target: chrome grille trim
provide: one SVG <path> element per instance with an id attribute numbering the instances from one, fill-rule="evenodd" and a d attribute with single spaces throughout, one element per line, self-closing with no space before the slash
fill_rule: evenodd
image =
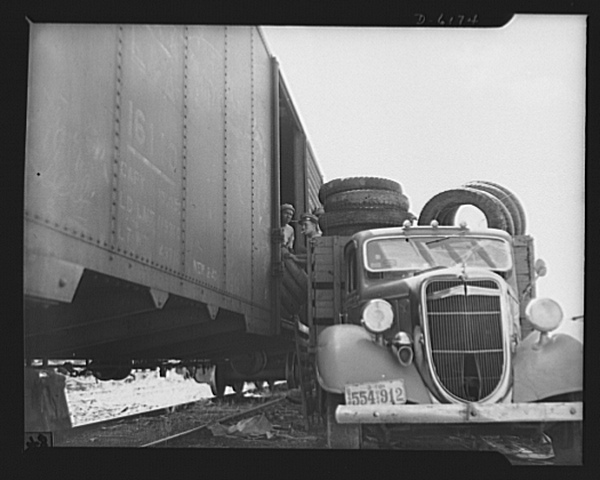
<path id="1" fill-rule="evenodd" d="M 510 370 L 510 347 L 505 334 L 507 313 L 503 307 L 506 287 L 502 282 L 495 279 L 468 279 L 464 281 L 455 277 L 451 279 L 432 278 L 423 283 L 422 291 L 422 317 L 428 363 L 432 378 L 443 398 L 451 402 L 472 402 L 495 401 L 507 391 L 509 378 L 507 374 Z"/>

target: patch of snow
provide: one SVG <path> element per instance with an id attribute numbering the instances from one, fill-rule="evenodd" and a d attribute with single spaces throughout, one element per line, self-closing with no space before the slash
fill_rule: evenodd
<path id="1" fill-rule="evenodd" d="M 73 426 L 99 421 L 122 415 L 128 415 L 154 409 L 161 408 L 212 397 L 212 393 L 209 384 L 199 384 L 191 379 L 187 379 L 171 370 L 167 371 L 166 377 L 160 378 L 158 370 L 147 372 L 141 371 L 135 372 L 135 379 L 130 377 L 122 381 L 100 381 L 92 377 L 67 377 L 65 391 Z"/>

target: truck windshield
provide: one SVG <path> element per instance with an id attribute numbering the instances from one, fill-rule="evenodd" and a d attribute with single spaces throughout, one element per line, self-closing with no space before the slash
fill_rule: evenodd
<path id="1" fill-rule="evenodd" d="M 501 271 L 507 271 L 512 267 L 511 250 L 507 242 L 503 239 L 459 236 L 433 237 L 398 237 L 376 238 L 368 240 L 365 245 L 365 261 L 367 270 L 373 272 L 423 270 L 438 267 L 450 267 L 464 264 L 468 266 L 481 267 Z"/>

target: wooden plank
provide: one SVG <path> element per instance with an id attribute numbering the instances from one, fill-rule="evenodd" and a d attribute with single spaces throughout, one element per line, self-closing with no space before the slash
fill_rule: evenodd
<path id="1" fill-rule="evenodd" d="M 317 302 L 314 306 L 313 313 L 316 318 L 333 318 L 334 314 L 333 304 L 330 302 Z"/>
<path id="2" fill-rule="evenodd" d="M 324 271 L 316 272 L 312 271 L 311 281 L 314 283 L 332 283 L 334 278 L 333 273 L 333 271 Z"/>
<path id="3" fill-rule="evenodd" d="M 341 405 L 337 407 L 335 416 L 338 423 L 377 423 L 446 424 L 457 423 L 461 424 L 484 423 L 533 422 L 583 421 L 583 402 L 548 403 L 486 404 L 446 404 L 394 405 L 390 406 L 384 405 L 373 406 L 369 405 L 358 406 L 348 405 Z"/>
<path id="4" fill-rule="evenodd" d="M 315 264 L 313 270 L 316 271 L 334 271 L 334 265 L 333 261 L 331 257 L 324 259 L 326 258 L 322 256 L 323 260 Z"/>
<path id="5" fill-rule="evenodd" d="M 340 265 L 341 261 L 339 251 L 339 237 L 334 237 L 332 257 L 334 263 L 333 296 L 333 308 L 334 312 L 333 317 L 335 323 L 339 323 L 340 315 L 341 311 L 340 278 Z"/>
<path id="6" fill-rule="evenodd" d="M 314 297 L 315 301 L 320 302 L 333 302 L 334 297 L 334 293 L 333 290 L 315 290 L 314 293 Z"/>

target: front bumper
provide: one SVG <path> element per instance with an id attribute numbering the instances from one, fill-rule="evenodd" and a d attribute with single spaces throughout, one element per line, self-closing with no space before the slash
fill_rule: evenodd
<path id="1" fill-rule="evenodd" d="M 464 424 L 526 422 L 546 422 L 583 421 L 583 402 L 568 402 L 558 403 L 548 402 L 546 403 L 480 404 L 411 404 L 384 406 L 359 405 L 338 405 L 335 414 L 336 421 L 341 424 L 390 424 L 394 423 L 409 424 Z"/>

